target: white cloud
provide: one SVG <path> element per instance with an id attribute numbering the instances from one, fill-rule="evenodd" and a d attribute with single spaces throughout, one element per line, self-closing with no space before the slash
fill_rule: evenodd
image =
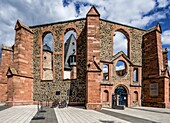
<path id="1" fill-rule="evenodd" d="M 80 6 L 80 12 L 79 17 L 85 17 L 87 13 L 91 6 L 89 5 L 96 5 L 99 12 L 102 18 L 128 25 L 137 27 L 142 28 L 143 28 L 147 25 L 152 23 L 154 21 L 164 18 L 166 18 L 166 12 L 162 12 L 158 11 L 145 16 L 147 14 L 151 11 L 155 9 L 156 5 L 156 1 L 154 0 L 141 0 L 139 1 L 131 0 L 127 2 L 127 0 L 114 0 L 114 2 L 111 0 L 107 0 L 107 2 L 104 0 L 99 0 L 101 1 L 95 0 L 72 0 L 73 3 L 79 2 L 90 3 L 85 6 L 83 5 Z M 163 0 L 162 3 L 160 0 L 160 4 L 163 4 Z"/>
<path id="2" fill-rule="evenodd" d="M 170 44 L 170 30 L 167 30 L 163 32 L 162 35 L 162 42 L 164 45 L 169 44 Z"/>
<path id="3" fill-rule="evenodd" d="M 136 20 L 140 21 L 144 14 L 145 14 L 152 10 L 155 6 L 156 4 L 154 0 L 149 0 L 151 1 L 145 0 L 136 1 L 134 0 L 128 1 L 128 3 L 127 4 L 127 0 L 114 0 L 114 2 L 111 0 L 107 0 L 107 2 L 104 0 L 99 0 L 101 1 L 95 0 L 76 0 L 72 0 L 75 2 L 88 2 L 90 4 L 94 4 L 96 5 L 98 10 L 101 15 L 101 18 L 108 18 L 106 19 L 110 20 L 126 24 L 133 25 L 130 23 L 134 20 Z M 80 11 L 82 17 L 82 13 L 83 13 L 85 17 L 86 13 L 84 10 L 86 10 L 90 8 L 90 6 L 83 6 L 83 10 L 82 8 Z M 140 27 L 145 26 L 145 22 L 144 25 L 141 26 L 141 23 L 140 26 Z M 147 20 L 148 23 L 151 20 Z M 134 25 L 137 26 L 139 25 Z"/>
<path id="4" fill-rule="evenodd" d="M 157 13 L 147 16 L 141 17 L 141 19 L 132 20 L 130 24 L 128 24 L 134 26 L 138 27 L 142 27 L 150 24 L 154 21 L 156 20 L 154 19 L 159 19 L 157 20 L 161 19 L 166 18 L 166 13 L 161 12 L 157 12 Z"/>
<path id="5" fill-rule="evenodd" d="M 77 15 L 74 4 L 72 3 L 67 6 L 64 7 L 62 1 L 63 0 L 56 0 L 58 1 L 52 0 L 45 1 L 37 0 L 19 0 L 15 1 L 9 0 L 4 1 L 0 0 L 0 23 L 1 27 L 0 32 L 0 45 L 3 44 L 8 46 L 12 46 L 14 44 L 15 32 L 14 28 L 16 23 L 17 18 L 18 19 L 22 22 L 27 25 L 34 25 L 48 23 L 64 20 L 73 19 L 75 19 Z"/>
<path id="6" fill-rule="evenodd" d="M 72 3 L 71 3 L 67 6 L 64 7 L 62 1 L 57 1 L 54 7 L 54 11 L 55 10 L 53 14 L 52 12 L 51 15 L 52 13 L 53 17 L 55 12 L 56 17 L 62 19 L 62 20 L 73 19 L 75 18 L 77 14 L 75 8 L 74 4 Z"/>
<path id="7" fill-rule="evenodd" d="M 103 68 L 103 73 L 108 73 L 108 68 Z"/>
<path id="8" fill-rule="evenodd" d="M 123 65 L 121 66 L 116 66 L 116 71 L 123 70 L 125 69 L 125 66 Z"/>
<path id="9" fill-rule="evenodd" d="M 158 0 L 158 6 L 159 8 L 166 7 L 170 2 L 169 0 Z"/>
<path id="10" fill-rule="evenodd" d="M 152 10 L 156 7 L 156 3 L 155 0 L 128 0 L 130 1 L 124 0 L 111 0 L 98 0 L 70 0 L 68 5 L 67 6 L 63 6 L 63 0 L 50 0 L 46 1 L 36 0 L 16 0 L 18 1 L 10 0 L 0 0 L 0 23 L 1 27 L 0 32 L 0 44 L 4 43 L 3 44 L 11 46 L 14 43 L 15 33 L 14 29 L 15 25 L 17 19 L 21 20 L 24 24 L 29 25 L 34 25 L 54 22 L 58 21 L 62 21 L 72 19 L 78 18 L 85 17 L 91 6 L 92 5 L 96 5 L 99 12 L 101 14 L 101 18 L 102 18 L 113 21 L 138 27 L 143 28 L 148 24 L 158 19 L 166 18 L 165 13 L 161 12 L 157 12 L 153 14 L 147 16 L 143 16 Z M 81 2 L 88 3 L 87 5 L 81 4 L 80 6 L 79 13 L 76 12 L 75 7 L 75 3 Z M 167 5 L 168 4 L 168 0 L 160 0 L 159 2 L 158 0 L 159 6 L 159 7 L 163 7 Z M 120 46 L 124 46 L 123 42 L 121 42 Z"/>
<path id="11" fill-rule="evenodd" d="M 108 73 L 108 65 L 105 65 L 104 63 L 103 68 L 103 73 Z"/>
<path id="12" fill-rule="evenodd" d="M 30 4 L 32 3 L 32 0 L 26 0 L 27 3 Z"/>
<path id="13" fill-rule="evenodd" d="M 114 55 L 120 51 L 123 51 L 127 56 L 127 43 L 128 43 L 127 39 L 123 33 L 119 32 L 115 32 L 115 36 L 113 38 L 113 42 L 114 40 L 113 45 L 114 45 L 113 48 L 114 54 L 112 55 Z"/>
<path id="14" fill-rule="evenodd" d="M 87 13 L 91 7 L 92 6 L 85 6 L 81 5 L 80 7 L 80 11 L 79 15 L 80 19 L 81 17 L 85 17 Z"/>
<path id="15" fill-rule="evenodd" d="M 169 72 L 170 74 L 170 60 L 168 60 L 168 64 Z"/>

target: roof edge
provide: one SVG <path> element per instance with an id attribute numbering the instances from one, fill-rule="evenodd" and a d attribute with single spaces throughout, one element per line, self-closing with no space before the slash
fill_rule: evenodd
<path id="1" fill-rule="evenodd" d="M 86 20 L 86 18 L 78 18 L 80 19 L 67 20 L 65 21 L 55 22 L 44 24 L 37 25 L 31 26 L 29 26 L 29 28 L 33 28 L 46 26 L 50 25 L 61 24 L 69 22 L 78 21 L 82 20 Z"/>
<path id="2" fill-rule="evenodd" d="M 135 27 L 128 25 L 123 24 L 116 22 L 108 20 L 102 19 L 100 18 L 101 21 L 103 21 L 111 23 L 120 25 L 132 28 L 137 29 L 143 31 L 147 31 L 147 30 L 136 27 Z"/>

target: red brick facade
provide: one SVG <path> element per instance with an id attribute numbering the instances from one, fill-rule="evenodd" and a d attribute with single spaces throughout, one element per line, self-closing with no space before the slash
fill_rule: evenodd
<path id="1" fill-rule="evenodd" d="M 161 28 L 159 24 L 156 26 L 148 30 L 144 30 L 101 19 L 99 14 L 95 7 L 92 7 L 87 14 L 86 18 L 63 22 L 35 26 L 29 27 L 23 24 L 18 20 L 15 28 L 16 32 L 15 43 L 12 48 L 6 47 L 2 47 L 2 60 L 0 70 L 0 102 L 5 102 L 9 105 L 19 105 L 32 104 L 37 101 L 53 101 L 57 99 L 61 100 L 69 100 L 70 104 L 78 105 L 81 104 L 85 105 L 87 109 L 100 109 L 103 107 L 112 107 L 114 104 L 114 97 L 119 98 L 116 102 L 130 107 L 139 105 L 161 107 L 170 107 L 170 89 L 168 68 L 167 61 L 167 51 L 162 51 L 161 32 Z M 64 68 L 64 35 L 68 30 L 72 30 L 76 32 L 77 36 L 77 54 L 76 59 L 77 65 L 71 72 L 72 80 L 63 80 Z M 53 62 L 52 70 L 53 76 L 53 80 L 42 80 L 43 60 L 42 59 L 43 50 L 42 41 L 44 36 L 50 32 L 53 36 L 54 49 L 51 58 Z M 113 38 L 116 31 L 122 32 L 127 37 L 128 43 L 128 51 L 127 55 L 121 51 L 113 56 L 113 48 L 114 42 Z M 124 62 L 125 65 L 125 69 L 121 71 L 116 71 L 116 64 L 120 61 Z M 118 89 L 122 89 L 123 95 L 122 97 L 118 97 Z M 108 68 L 108 73 L 103 73 L 105 64 Z M 137 80 L 133 80 L 135 76 Z M 121 102 L 120 100 L 125 100 Z"/>

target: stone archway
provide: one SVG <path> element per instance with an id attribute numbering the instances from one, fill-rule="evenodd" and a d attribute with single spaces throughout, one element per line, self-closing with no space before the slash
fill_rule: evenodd
<path id="1" fill-rule="evenodd" d="M 114 94 L 116 97 L 117 106 L 118 105 L 123 105 L 127 106 L 128 102 L 127 95 L 127 89 L 126 91 L 125 87 L 121 86 L 119 86 L 115 89 Z"/>

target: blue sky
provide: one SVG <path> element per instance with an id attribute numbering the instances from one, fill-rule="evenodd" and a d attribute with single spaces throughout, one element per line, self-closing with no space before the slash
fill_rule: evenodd
<path id="1" fill-rule="evenodd" d="M 148 29 L 155 25 L 159 22 L 161 25 L 163 31 L 162 36 L 163 48 L 167 47 L 169 51 L 169 64 L 170 62 L 170 0 L 0 0 L 0 26 L 1 24 L 0 33 L 0 45 L 3 44 L 11 47 L 14 43 L 15 33 L 14 29 L 16 21 L 18 19 L 25 24 L 30 26 L 55 22 L 86 17 L 86 14 L 92 5 L 95 5 L 100 14 L 102 19 L 104 19 L 120 23 L 125 24 L 143 29 Z"/>

